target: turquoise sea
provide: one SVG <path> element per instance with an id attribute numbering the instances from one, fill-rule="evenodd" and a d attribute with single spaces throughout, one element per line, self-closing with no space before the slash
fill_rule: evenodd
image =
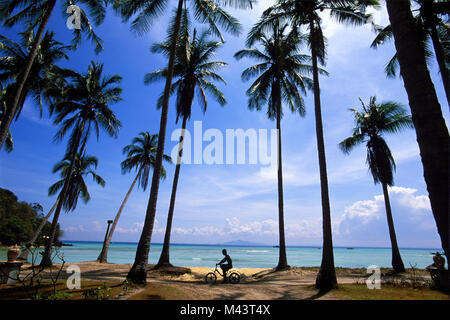
<path id="1" fill-rule="evenodd" d="M 170 254 L 172 264 L 179 266 L 191 266 L 212 267 L 222 258 L 221 249 L 226 248 L 233 261 L 233 265 L 237 268 L 268 268 L 276 266 L 278 259 L 278 248 L 267 246 L 241 246 L 172 244 Z M 335 262 L 336 267 L 365 268 L 371 265 L 382 267 L 391 267 L 391 250 L 387 248 L 334 248 Z M 72 263 L 96 260 L 102 248 L 102 242 L 95 242 L 65 241 L 64 243 L 73 245 L 60 248 L 60 252 L 67 263 Z M 321 258 L 321 249 L 317 247 L 287 247 L 287 254 L 288 263 L 292 266 L 320 266 Z M 435 249 L 400 249 L 402 258 L 406 268 L 413 266 L 419 268 L 424 268 L 432 263 L 432 252 L 439 251 Z M 137 243 L 119 243 L 111 243 L 107 262 L 125 264 L 133 264 Z M 152 244 L 150 249 L 149 264 L 155 264 L 158 260 L 163 244 Z M 6 249 L 0 249 L 0 260 L 6 260 Z"/>

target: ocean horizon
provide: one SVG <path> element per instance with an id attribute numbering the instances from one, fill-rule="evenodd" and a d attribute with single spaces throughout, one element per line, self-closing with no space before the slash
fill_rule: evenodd
<path id="1" fill-rule="evenodd" d="M 172 264 L 178 266 L 201 267 L 214 267 L 216 263 L 222 259 L 221 249 L 226 248 L 233 261 L 233 266 L 237 268 L 271 268 L 276 266 L 278 261 L 278 247 L 264 244 L 243 245 L 226 243 L 214 244 L 172 243 L 170 251 L 170 259 Z M 373 265 L 387 268 L 391 268 L 391 249 L 383 247 L 334 247 L 334 258 L 336 267 L 356 268 L 366 268 Z M 103 241 L 85 241 L 63 240 L 62 243 L 69 245 L 58 248 L 66 263 L 76 263 L 96 260 L 102 248 Z M 320 246 L 286 246 L 288 264 L 294 267 L 320 267 L 322 251 Z M 406 268 L 414 267 L 422 269 L 433 263 L 432 252 L 443 251 L 437 248 L 400 248 L 401 255 Z M 111 242 L 108 257 L 108 263 L 127 264 L 133 264 L 137 246 L 137 242 Z M 154 265 L 158 262 L 162 247 L 162 243 L 152 243 L 149 256 L 149 263 Z M 4 247 L 0 252 L 0 260 L 6 260 L 6 251 Z M 35 258 L 35 263 L 39 263 L 40 255 Z M 58 258 L 54 262 L 60 262 Z M 31 256 L 28 261 L 31 262 Z"/>
<path id="2" fill-rule="evenodd" d="M 222 243 L 213 244 L 191 243 L 177 243 L 175 242 L 170 245 L 189 246 L 243 246 L 247 246 L 244 241 L 242 244 Z M 334 246 L 334 248 L 347 248 L 370 249 L 392 249 L 389 247 L 365 246 Z M 103 241 L 77 240 L 60 240 L 63 244 L 86 243 L 99 243 L 103 244 Z M 398 249 L 411 250 L 434 250 L 443 251 L 441 248 L 423 247 L 401 247 Z M 321 248 L 321 246 L 317 245 L 286 245 L 287 248 Z M 278 246 L 275 244 L 251 243 L 250 247 L 273 247 Z M 138 242 L 120 241 L 111 241 L 111 244 L 133 244 L 137 246 Z M 152 242 L 151 245 L 163 245 L 163 242 Z"/>

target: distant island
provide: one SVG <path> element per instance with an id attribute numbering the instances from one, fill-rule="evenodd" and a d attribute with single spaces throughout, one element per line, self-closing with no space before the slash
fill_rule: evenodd
<path id="1" fill-rule="evenodd" d="M 223 243 L 222 245 L 227 246 L 225 245 L 232 246 L 268 246 L 270 245 L 258 243 L 246 241 L 240 240 L 234 240 L 236 241 L 231 241 Z"/>

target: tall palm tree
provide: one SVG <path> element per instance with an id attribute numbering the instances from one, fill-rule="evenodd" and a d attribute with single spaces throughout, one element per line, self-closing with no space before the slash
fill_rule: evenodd
<path id="1" fill-rule="evenodd" d="M 288 268 L 285 239 L 284 223 L 283 185 L 282 164 L 281 119 L 283 114 L 282 109 L 283 102 L 288 105 L 291 112 L 297 112 L 302 116 L 306 115 L 304 101 L 300 93 L 306 94 L 306 90 L 312 88 L 312 80 L 304 75 L 312 74 L 312 66 L 306 63 L 311 61 L 311 56 L 300 54 L 299 50 L 300 44 L 305 40 L 295 28 L 285 35 L 288 25 L 287 23 L 280 27 L 276 22 L 271 32 L 261 32 L 255 37 L 262 46 L 263 52 L 255 48 L 240 50 L 235 54 L 235 58 L 240 59 L 245 57 L 256 59 L 260 63 L 248 68 L 242 72 L 242 79 L 246 81 L 254 77 L 258 77 L 246 92 L 249 97 L 248 104 L 249 109 L 261 110 L 262 106 L 267 103 L 267 117 L 272 120 L 276 119 L 276 124 L 278 135 L 278 207 L 279 229 L 279 260 L 276 269 L 281 270 Z"/>
<path id="2" fill-rule="evenodd" d="M 90 199 L 90 195 L 83 177 L 90 175 L 92 176 L 94 182 L 104 187 L 106 182 L 92 170 L 97 168 L 98 164 L 98 160 L 96 157 L 85 155 L 81 156 L 77 153 L 74 158 L 70 155 L 66 154 L 65 158 L 54 166 L 53 173 L 60 171 L 61 179 L 49 187 L 48 192 L 49 196 L 54 195 L 60 190 L 61 190 L 56 201 L 46 216 L 45 216 L 36 230 L 32 238 L 27 244 L 25 248 L 17 259 L 27 261 L 29 253 L 31 248 L 38 238 L 48 220 L 52 214 L 57 208 L 60 202 L 61 195 L 65 184 L 67 183 L 68 185 L 65 201 L 63 201 L 62 206 L 65 211 L 72 211 L 76 209 L 77 203 L 80 196 L 86 204 Z M 43 260 L 45 255 L 44 253 Z"/>
<path id="3" fill-rule="evenodd" d="M 1 123 L 7 107 L 6 101 L 5 100 L 6 90 L 4 90 L 0 82 L 0 123 Z M 14 147 L 14 142 L 10 130 L 8 130 L 3 148 L 6 152 L 11 153 Z"/>
<path id="4" fill-rule="evenodd" d="M 107 76 L 103 76 L 103 64 L 99 64 L 92 62 L 88 69 L 87 73 L 81 74 L 75 72 L 71 72 L 71 81 L 66 87 L 60 88 L 55 87 L 47 92 L 48 95 L 53 96 L 50 108 L 52 112 L 56 113 L 54 123 L 61 126 L 53 139 L 60 142 L 66 135 L 69 130 L 72 129 L 68 143 L 66 154 L 70 160 L 70 165 L 73 166 L 77 154 L 84 154 L 87 142 L 92 130 L 96 133 L 97 141 L 99 137 L 100 126 L 109 136 L 116 137 L 121 126 L 121 123 L 109 107 L 110 105 L 121 101 L 120 95 L 123 89 L 119 86 L 122 79 L 119 75 Z M 48 240 L 41 264 L 43 266 L 47 266 L 51 265 L 50 255 L 57 224 L 60 212 L 63 206 L 68 200 L 69 194 L 68 195 L 70 179 L 65 179 L 59 198 L 58 205 L 55 212 L 52 224 L 51 234 Z"/>
<path id="5" fill-rule="evenodd" d="M 321 11 L 327 10 L 338 22 L 353 25 L 360 25 L 368 22 L 370 16 L 365 13 L 366 6 L 378 6 L 378 0 L 345 1 L 323 0 L 278 0 L 275 5 L 266 10 L 258 23 L 253 27 L 248 36 L 247 43 L 251 45 L 262 31 L 272 28 L 275 23 L 283 21 L 289 21 L 293 27 L 307 26 L 309 36 L 308 40 L 312 58 L 313 72 L 313 79 L 316 131 L 321 188 L 322 204 L 323 243 L 321 267 L 316 279 L 316 287 L 321 291 L 327 291 L 337 287 L 337 282 L 334 263 L 331 223 L 331 216 L 329 200 L 325 147 L 323 135 L 323 126 L 322 122 L 319 77 L 319 63 L 324 65 L 326 60 L 326 40 L 321 29 Z"/>
<path id="6" fill-rule="evenodd" d="M 51 75 L 60 73 L 63 71 L 54 64 L 61 59 L 68 59 L 67 52 L 70 48 L 55 40 L 53 32 L 46 32 L 38 49 L 37 55 L 30 70 L 29 75 L 25 82 L 17 108 L 15 118 L 17 120 L 22 110 L 26 97 L 31 96 L 39 107 L 41 116 L 43 111 L 43 98 L 46 89 L 51 81 Z M 6 37 L 0 35 L 0 53 L 4 54 L 0 59 L 0 81 L 6 85 L 2 101 L 6 106 L 10 105 L 16 90 L 17 82 L 13 81 L 18 78 L 29 55 L 28 51 L 34 41 L 35 36 L 32 30 L 21 33 L 21 42 L 17 43 Z"/>
<path id="7" fill-rule="evenodd" d="M 132 144 L 128 145 L 123 148 L 123 152 L 126 156 L 126 159 L 121 163 L 122 173 L 124 174 L 137 169 L 137 174 L 130 187 L 117 213 L 106 238 L 103 244 L 102 250 L 97 260 L 99 263 L 106 263 L 110 243 L 121 214 L 136 183 L 145 191 L 147 187 L 150 173 L 150 170 L 154 168 L 158 137 L 157 134 L 151 134 L 148 132 L 141 132 L 138 137 L 136 137 L 132 140 Z M 164 168 L 162 168 L 161 178 L 166 178 L 166 173 Z M 170 162 L 171 158 L 164 154 L 164 159 Z"/>
<path id="8" fill-rule="evenodd" d="M 178 0 L 175 21 L 169 28 L 169 32 L 172 46 L 170 49 L 167 72 L 162 102 L 156 163 L 153 173 L 149 199 L 147 207 L 145 220 L 138 246 L 134 263 L 126 278 L 135 283 L 145 283 L 150 245 L 156 211 L 157 198 L 158 194 L 167 123 L 168 109 L 173 73 L 174 69 L 176 44 L 178 39 L 181 21 L 184 0 Z M 192 0 L 190 3 L 194 10 L 196 19 L 203 23 L 208 23 L 213 32 L 219 35 L 220 33 L 217 24 L 221 26 L 228 32 L 235 34 L 239 34 L 241 27 L 237 20 L 223 10 L 222 5 L 231 5 L 244 9 L 252 7 L 253 0 L 234 0 L 230 1 L 216 0 Z M 116 0 L 115 7 L 127 22 L 132 17 L 136 17 L 132 23 L 132 29 L 138 33 L 144 33 L 148 31 L 154 19 L 162 13 L 170 1 L 166 0 Z"/>
<path id="9" fill-rule="evenodd" d="M 56 4 L 56 0 L 5 0 L 0 2 L 0 19 L 6 27 L 11 27 L 20 22 L 26 22 L 29 30 L 33 30 L 37 28 L 36 35 L 30 49 L 27 57 L 20 73 L 16 79 L 15 91 L 9 104 L 5 115 L 5 119 L 0 126 L 0 148 L 2 147 L 8 130 L 15 115 L 22 95 L 22 91 L 28 78 L 35 59 L 36 59 L 43 35 Z M 81 35 L 84 34 L 96 44 L 96 52 L 102 51 L 102 41 L 94 32 L 87 13 L 80 8 L 80 29 L 74 29 L 73 48 L 77 47 L 81 41 Z M 106 4 L 108 0 L 93 1 L 91 0 L 69 0 L 64 2 L 67 8 L 70 4 L 84 4 L 87 8 L 96 25 L 103 22 L 106 12 Z"/>
<path id="10" fill-rule="evenodd" d="M 447 47 L 442 43 L 449 40 L 450 34 L 450 27 L 445 23 L 449 23 L 443 20 L 443 16 L 447 14 L 449 9 L 448 3 L 442 1 L 428 0 L 414 0 L 419 5 L 418 12 L 414 17 L 416 23 L 417 33 L 420 37 L 427 62 L 430 63 L 433 54 L 429 46 L 430 38 L 434 51 L 434 55 L 437 61 L 447 99 L 448 106 L 450 106 L 450 76 L 447 64 L 449 60 L 450 54 Z M 380 45 L 393 38 L 392 29 L 391 25 L 384 27 L 376 26 L 377 35 L 371 45 L 372 48 L 376 48 Z M 398 58 L 396 53 L 386 66 L 385 71 L 388 77 L 396 77 L 398 66 Z"/>
<path id="11" fill-rule="evenodd" d="M 362 143 L 366 143 L 367 151 L 367 157 L 366 162 L 372 174 L 375 184 L 380 183 L 382 184 L 383 191 L 392 250 L 392 265 L 395 272 L 404 272 L 405 268 L 403 263 L 401 257 L 397 242 L 391 208 L 389 199 L 388 186 L 393 186 L 393 172 L 395 169 L 395 163 L 390 150 L 386 142 L 383 138 L 383 134 L 388 133 L 396 133 L 405 128 L 413 128 L 411 116 L 407 114 L 403 106 L 395 102 L 383 102 L 378 104 L 375 96 L 370 98 L 369 106 L 366 106 L 361 99 L 362 108 L 362 112 L 355 109 L 350 109 L 354 116 L 355 122 L 355 126 L 352 136 L 342 141 L 339 146 L 344 153 L 348 154 L 353 148 Z"/>
<path id="12" fill-rule="evenodd" d="M 449 160 L 450 156 L 449 149 L 450 142 L 448 129 L 445 123 L 435 89 L 428 71 L 420 38 L 418 37 L 415 26 L 415 21 L 411 12 L 410 1 L 406 0 L 386 0 L 386 5 L 389 17 L 400 67 L 400 71 L 409 100 L 412 118 L 415 129 L 424 171 L 424 176 L 428 191 L 433 214 L 441 240 L 442 247 L 447 257 L 447 262 L 450 257 L 449 218 L 450 213 L 449 202 Z"/>
<path id="13" fill-rule="evenodd" d="M 48 192 L 49 196 L 54 195 L 61 190 L 65 183 L 69 185 L 66 197 L 62 201 L 62 205 L 65 211 L 71 211 L 75 210 L 80 196 L 84 203 L 88 203 L 91 198 L 86 184 L 84 180 L 84 176 L 91 175 L 94 182 L 103 187 L 105 186 L 105 180 L 92 170 L 97 168 L 98 164 L 98 158 L 84 154 L 81 156 L 77 153 L 74 158 L 70 155 L 66 155 L 64 159 L 56 164 L 53 169 L 53 173 L 60 172 L 61 178 L 63 178 L 50 186 Z"/>
<path id="14" fill-rule="evenodd" d="M 209 40 L 209 32 L 204 31 L 198 37 L 196 29 L 190 35 L 188 14 L 187 10 L 184 10 L 180 31 L 181 36 L 177 43 L 174 71 L 175 80 L 172 86 L 172 92 L 176 92 L 177 97 L 176 101 L 177 123 L 180 116 L 182 119 L 181 134 L 179 143 L 179 147 L 175 172 L 173 182 L 164 241 L 162 251 L 158 262 L 155 268 L 159 268 L 171 266 L 170 261 L 170 240 L 176 195 L 181 165 L 184 136 L 187 121 L 191 115 L 191 111 L 195 93 L 197 91 L 201 108 L 205 114 L 208 102 L 207 103 L 206 93 L 210 94 L 222 106 L 226 104 L 226 100 L 222 92 L 215 86 L 214 81 L 221 82 L 226 85 L 225 80 L 215 72 L 218 68 L 226 66 L 227 63 L 220 61 L 211 61 L 212 58 L 216 51 L 223 43 Z M 167 69 L 163 69 L 147 74 L 145 78 L 145 83 L 150 83 L 164 77 L 167 73 Z M 151 51 L 163 53 L 167 55 L 170 51 L 170 38 L 167 42 L 154 44 Z"/>

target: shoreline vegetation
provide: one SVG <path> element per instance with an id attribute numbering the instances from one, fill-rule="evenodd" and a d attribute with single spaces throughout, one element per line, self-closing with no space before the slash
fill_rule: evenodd
<path id="1" fill-rule="evenodd" d="M 206 267 L 175 267 L 160 269 L 154 269 L 155 265 L 149 265 L 147 271 L 148 283 L 144 285 L 133 285 L 126 281 L 126 276 L 131 264 L 100 263 L 93 261 L 75 263 L 81 270 L 81 289 L 67 290 L 66 282 L 71 273 L 66 273 L 67 268 L 72 264 L 65 264 L 61 270 L 61 277 L 56 285 L 58 295 L 52 298 L 67 300 L 91 299 L 102 300 L 110 299 L 127 300 L 226 300 L 231 299 L 272 300 L 309 299 L 334 300 L 338 299 L 377 300 L 389 299 L 402 300 L 417 299 L 450 300 L 450 295 L 434 289 L 428 272 L 422 269 L 406 268 L 405 273 L 395 274 L 388 268 L 381 268 L 381 290 L 369 290 L 366 284 L 366 279 L 370 276 L 364 268 L 342 268 L 336 267 L 336 272 L 339 283 L 338 289 L 320 295 L 314 285 L 316 276 L 319 271 L 320 267 L 292 267 L 283 271 L 276 271 L 272 268 L 248 268 L 232 269 L 241 275 L 241 282 L 237 284 L 222 283 L 219 276 L 217 283 L 212 285 L 205 283 L 204 276 L 213 269 Z M 39 295 L 33 297 L 21 284 L 5 285 L 0 285 L 0 300 L 19 299 L 46 299 L 45 294 L 53 290 L 50 280 L 52 269 L 45 269 L 42 275 L 43 280 L 41 286 Z M 31 268 L 31 264 L 24 264 L 22 273 L 26 274 Z M 61 264 L 54 264 L 53 271 L 61 268 Z"/>
<path id="2" fill-rule="evenodd" d="M 70 243 L 66 243 L 60 242 L 62 243 L 57 243 L 53 246 L 58 248 L 63 247 L 73 247 L 74 245 Z M 4 249 L 6 250 L 14 246 L 12 245 L 9 246 L 0 244 L 0 249 Z M 43 245 L 39 245 L 41 246 L 32 246 L 32 248 L 38 249 L 42 249 L 46 247 Z M 21 248 L 25 247 L 26 244 L 23 244 L 18 246 L 22 247 Z"/>

